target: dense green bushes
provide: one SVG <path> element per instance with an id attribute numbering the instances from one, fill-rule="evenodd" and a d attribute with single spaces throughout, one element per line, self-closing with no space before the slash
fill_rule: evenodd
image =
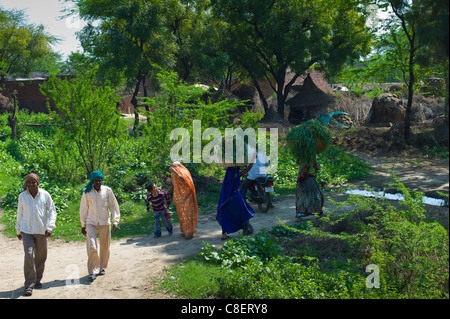
<path id="1" fill-rule="evenodd" d="M 335 214 L 330 216 L 330 225 L 335 225 L 345 219 L 352 219 L 354 229 L 360 229 L 352 238 L 355 243 L 359 244 L 365 253 L 364 263 L 375 264 L 380 268 L 381 284 L 389 287 L 393 290 L 410 298 L 449 298 L 449 243 L 448 230 L 436 221 L 426 221 L 425 209 L 422 201 L 423 193 L 410 191 L 397 179 L 393 186 L 400 190 L 405 198 L 395 206 L 386 200 L 362 197 L 352 195 L 346 203 L 358 207 L 353 211 L 339 216 Z M 354 216 L 363 214 L 365 219 L 358 219 Z"/>
<path id="2" fill-rule="evenodd" d="M 168 276 L 163 286 L 171 292 L 179 293 L 185 297 L 246 298 L 334 299 L 352 298 L 449 298 L 449 276 L 448 231 L 439 223 L 425 221 L 424 204 L 420 201 L 423 194 L 409 191 L 398 180 L 395 185 L 406 197 L 395 206 L 386 200 L 351 195 L 348 200 L 337 204 L 336 208 L 318 221 L 298 223 L 292 226 L 284 225 L 273 227 L 271 231 L 264 230 L 251 237 L 242 236 L 226 242 L 220 250 L 205 242 L 202 251 L 197 258 L 178 265 L 168 271 Z M 204 293 L 200 296 L 196 295 L 192 287 L 187 289 L 189 280 L 184 269 L 191 273 L 200 267 L 208 269 L 208 278 L 203 278 L 201 271 L 197 277 L 202 286 L 195 289 Z M 379 269 L 378 288 L 372 286 L 371 272 L 365 272 L 368 265 Z M 341 206 L 356 208 L 342 213 Z M 175 280 L 177 285 L 170 285 Z"/>
<path id="3" fill-rule="evenodd" d="M 323 271 L 314 264 L 310 266 L 305 266 L 298 263 L 294 263 L 289 259 L 280 257 L 272 260 L 266 263 L 262 266 L 254 260 L 244 269 L 241 268 L 233 271 L 226 271 L 220 280 L 217 296 L 221 298 L 258 299 L 264 299 L 268 298 L 279 299 L 334 299 L 355 298 L 364 297 L 364 279 L 360 276 L 344 271 L 337 274 L 331 274 Z"/>
<path id="4" fill-rule="evenodd" d="M 264 230 L 253 237 L 242 237 L 226 242 L 220 250 L 216 250 L 213 246 L 205 243 L 200 255 L 206 260 L 222 266 L 221 275 L 218 279 L 218 288 L 215 296 L 222 298 L 236 298 L 240 299 L 265 298 L 289 299 L 294 298 L 354 298 L 360 293 L 354 288 L 359 285 L 358 289 L 363 287 L 364 281 L 359 276 L 346 271 L 341 271 L 337 274 L 328 273 L 322 270 L 314 258 L 305 256 L 300 257 L 308 264 L 303 264 L 294 258 L 286 256 L 282 253 L 282 247 L 275 242 L 276 238 Z"/>

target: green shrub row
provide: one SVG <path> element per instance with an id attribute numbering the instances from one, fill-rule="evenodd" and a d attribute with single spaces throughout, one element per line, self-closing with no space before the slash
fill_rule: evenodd
<path id="1" fill-rule="evenodd" d="M 171 292 L 190 298 L 203 297 L 249 299 L 273 298 L 282 299 L 319 299 L 416 298 L 449 299 L 449 248 L 448 230 L 436 221 L 427 221 L 421 192 L 412 192 L 397 180 L 392 186 L 400 189 L 406 198 L 395 205 L 386 200 L 351 195 L 348 200 L 336 204 L 336 209 L 328 212 L 326 216 L 315 222 L 302 222 L 291 226 L 281 225 L 256 233 L 253 237 L 243 236 L 227 241 L 219 250 L 208 243 L 203 243 L 202 251 L 196 259 L 180 264 L 169 270 L 163 286 Z M 200 268 L 206 268 L 208 278 L 202 278 L 200 270 L 196 282 L 197 286 L 189 283 L 190 279 L 186 272 L 191 273 Z M 345 206 L 357 208 L 343 212 L 339 209 Z M 378 272 L 376 281 L 371 277 L 375 268 Z M 172 280 L 176 282 L 175 286 L 171 285 Z M 201 296 L 195 293 L 201 291 Z"/>

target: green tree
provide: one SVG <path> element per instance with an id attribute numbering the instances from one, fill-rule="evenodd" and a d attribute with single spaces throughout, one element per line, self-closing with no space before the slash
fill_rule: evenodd
<path id="1" fill-rule="evenodd" d="M 341 71 L 334 81 L 344 83 L 349 86 L 361 86 L 365 83 L 372 82 L 403 82 L 407 84 L 409 79 L 410 43 L 403 29 L 401 20 L 390 10 L 387 18 L 376 23 L 374 30 L 374 38 L 372 52 L 363 60 L 349 61 L 347 66 Z M 431 75 L 448 78 L 448 40 L 446 36 L 448 32 L 448 6 L 438 0 L 432 1 L 418 1 L 421 14 L 417 14 L 418 21 L 416 35 L 417 40 L 416 53 L 414 57 L 414 71 L 416 82 L 422 81 Z M 387 10 L 390 5 L 385 2 L 383 7 Z M 436 4 L 440 3 L 439 10 Z M 447 11 L 447 17 L 444 16 Z"/>
<path id="2" fill-rule="evenodd" d="M 73 140 L 83 161 L 87 177 L 94 170 L 100 170 L 104 168 L 105 162 L 104 153 L 108 145 L 109 139 L 120 134 L 119 123 L 120 115 L 116 107 L 119 97 L 116 90 L 106 85 L 100 86 L 96 85 L 94 75 L 86 75 L 86 76 L 70 79 L 62 79 L 55 77 L 51 77 L 48 82 L 41 86 L 41 90 L 46 97 L 54 102 L 56 110 L 52 115 L 58 124 L 62 125 L 65 129 L 66 134 L 61 138 Z"/>
<path id="3" fill-rule="evenodd" d="M 171 13 L 167 18 L 167 26 L 172 33 L 177 45 L 177 49 L 174 54 L 175 58 L 175 70 L 183 81 L 187 81 L 191 74 L 192 69 L 194 65 L 194 56 L 197 48 L 196 47 L 195 39 L 197 38 L 202 26 L 205 15 L 202 5 L 203 0 L 182 0 L 180 1 L 174 1 Z"/>
<path id="4" fill-rule="evenodd" d="M 60 53 L 52 51 L 48 53 L 48 54 L 37 60 L 33 68 L 34 73 L 35 72 L 41 72 L 47 75 L 53 75 L 60 74 L 63 66 L 62 56 Z"/>
<path id="5" fill-rule="evenodd" d="M 145 147 L 142 149 L 142 153 L 146 152 L 158 163 L 164 163 L 169 160 L 169 155 L 171 147 L 174 143 L 170 138 L 172 130 L 179 128 L 187 129 L 192 139 L 194 135 L 193 130 L 193 120 L 197 120 L 201 121 L 202 128 L 217 128 L 223 132 L 225 128 L 231 126 L 229 110 L 234 109 L 242 103 L 235 101 L 230 101 L 226 99 L 215 103 L 204 100 L 205 92 L 204 88 L 193 85 L 188 85 L 179 79 L 177 73 L 161 70 L 156 77 L 159 87 L 158 93 L 153 98 L 145 98 L 143 103 L 148 105 L 152 111 L 144 113 L 148 118 L 151 125 L 144 127 L 142 132 L 146 141 L 151 140 L 151 143 L 146 143 Z M 202 140 L 201 143 L 206 144 L 207 142 Z"/>
<path id="6" fill-rule="evenodd" d="M 449 55 L 449 0 L 420 0 L 419 3 L 424 7 L 419 18 L 420 22 L 418 29 L 418 38 L 419 42 L 428 47 L 431 54 L 442 59 L 448 61 Z"/>
<path id="7" fill-rule="evenodd" d="M 367 54 L 370 35 L 365 26 L 367 15 L 364 10 L 364 1 L 338 1 L 322 0 L 318 1 L 294 0 L 211 0 L 213 15 L 229 24 L 224 34 L 220 36 L 223 40 L 223 50 L 246 70 L 257 89 L 263 102 L 267 116 L 270 111 L 257 81 L 266 78 L 277 96 L 278 115 L 284 119 L 284 104 L 291 87 L 297 78 L 309 68 L 313 66 L 321 67 L 329 72 L 333 72 L 341 67 L 348 58 L 355 58 L 362 54 Z M 289 71 L 295 74 L 291 81 L 286 83 L 286 75 Z"/>
<path id="8" fill-rule="evenodd" d="M 416 84 L 418 80 L 417 68 L 421 59 L 424 55 L 446 57 L 448 65 L 448 30 L 442 30 L 446 24 L 448 29 L 448 2 L 441 7 L 434 1 L 430 2 L 421 0 L 406 1 L 402 0 L 378 0 L 379 6 L 385 9 L 389 9 L 393 12 L 388 19 L 386 30 L 389 37 L 398 39 L 397 44 L 401 44 L 392 47 L 391 51 L 398 56 L 399 61 L 397 68 L 401 69 L 404 75 L 404 80 L 408 89 L 408 97 L 405 115 L 404 136 L 406 142 L 409 142 L 412 134 L 411 129 L 412 108 L 413 96 Z M 436 13 L 441 10 L 443 14 L 437 14 L 437 23 L 429 13 Z M 425 40 L 427 34 L 432 40 Z M 423 17 L 429 17 L 428 21 Z M 402 37 L 403 35 L 404 41 L 402 42 Z M 447 12 L 446 18 L 444 13 Z"/>
<path id="9" fill-rule="evenodd" d="M 180 0 L 178 6 L 172 10 L 172 14 L 168 18 L 168 27 L 173 34 L 177 45 L 177 50 L 175 53 L 175 70 L 183 81 L 188 81 L 192 82 L 200 79 L 208 83 L 215 83 L 219 88 L 231 89 L 232 79 L 238 69 L 235 62 L 231 60 L 229 56 L 222 48 L 220 44 L 220 35 L 224 34 L 226 23 L 214 17 L 211 12 L 210 7 L 210 0 Z"/>
<path id="10" fill-rule="evenodd" d="M 50 44 L 54 43 L 58 40 L 46 32 L 43 25 L 28 24 L 24 10 L 3 10 L 0 6 L 0 84 L 8 76 L 28 76 L 32 71 L 41 70 L 51 70 L 55 71 L 57 56 L 50 48 Z M 14 107 L 11 114 L 8 119 L 8 124 L 11 128 L 12 132 L 11 136 L 14 140 L 16 136 L 16 132 L 18 105 L 14 94 L 13 93 Z"/>
<path id="11" fill-rule="evenodd" d="M 135 110 L 135 130 L 139 124 L 137 95 L 141 86 L 154 72 L 153 64 L 165 67 L 172 65 L 174 52 L 176 47 L 171 34 L 166 27 L 166 19 L 176 1 L 148 0 L 107 1 L 103 0 L 71 0 L 77 4 L 81 19 L 86 19 L 88 23 L 79 34 L 80 41 L 85 51 L 99 60 L 99 73 L 108 75 L 110 80 L 118 79 L 123 76 L 134 89 L 131 101 Z"/>
<path id="12" fill-rule="evenodd" d="M 5 10 L 0 7 L 0 83 L 8 75 L 28 76 L 30 72 L 34 71 L 38 61 L 45 61 L 45 59 L 54 54 L 51 49 L 50 45 L 57 42 L 57 38 L 51 35 L 45 31 L 45 27 L 42 25 L 28 24 L 24 10 Z"/>
<path id="13" fill-rule="evenodd" d="M 423 52 L 418 59 L 420 64 L 425 65 L 431 65 L 436 64 L 441 65 L 444 70 L 444 76 L 446 83 L 446 101 L 445 114 L 448 124 L 449 98 L 448 94 L 449 90 L 449 7 L 449 0 L 422 0 L 422 2 L 425 7 L 422 13 L 419 17 L 420 22 L 419 22 L 417 34 L 419 43 L 423 48 Z"/>
<path id="14" fill-rule="evenodd" d="M 78 75 L 82 75 L 90 72 L 94 69 L 98 69 L 98 64 L 95 60 L 95 58 L 89 56 L 84 53 L 76 52 L 72 52 L 65 61 L 61 67 L 63 74 Z"/>
<path id="15" fill-rule="evenodd" d="M 407 70 L 405 73 L 405 82 L 408 88 L 408 99 L 405 114 L 404 137 L 406 142 L 410 141 L 411 131 L 412 104 L 414 91 L 416 80 L 414 69 L 416 54 L 418 49 L 417 36 L 418 18 L 421 11 L 421 7 L 417 5 L 417 1 L 408 2 L 401 0 L 388 0 L 387 3 L 400 23 L 401 29 L 406 37 L 408 45 L 406 62 L 407 66 Z M 391 27 L 393 33 L 396 31 L 395 26 Z"/>

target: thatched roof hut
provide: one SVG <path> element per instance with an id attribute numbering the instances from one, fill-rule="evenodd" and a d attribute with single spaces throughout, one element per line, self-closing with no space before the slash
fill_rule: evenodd
<path id="1" fill-rule="evenodd" d="M 289 111 L 288 118 L 287 118 L 289 122 L 296 125 L 304 121 L 311 119 L 316 118 L 322 114 L 328 114 L 328 107 L 335 104 L 334 98 L 321 90 L 314 84 L 309 74 L 308 74 L 304 81 L 303 85 L 294 87 L 292 88 L 297 92 L 294 96 L 286 101 L 286 106 Z"/>

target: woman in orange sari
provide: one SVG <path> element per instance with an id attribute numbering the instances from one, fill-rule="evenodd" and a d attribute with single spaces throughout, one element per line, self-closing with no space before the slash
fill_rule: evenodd
<path id="1" fill-rule="evenodd" d="M 189 170 L 179 162 L 174 162 L 169 170 L 171 173 L 172 185 L 168 192 L 173 191 L 173 201 L 176 206 L 177 213 L 179 218 L 180 226 L 180 230 L 183 236 L 187 239 L 193 238 L 195 235 L 197 230 L 198 212 L 198 206 L 196 196 L 195 187 Z"/>

